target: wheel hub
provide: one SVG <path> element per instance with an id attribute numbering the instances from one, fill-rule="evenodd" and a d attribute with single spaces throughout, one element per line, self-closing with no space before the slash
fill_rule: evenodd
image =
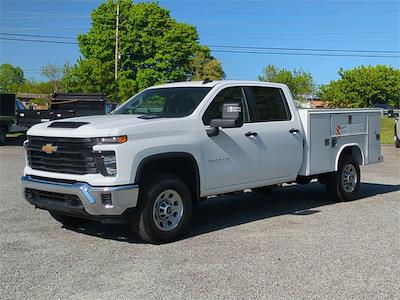
<path id="1" fill-rule="evenodd" d="M 159 210 L 159 214 L 161 218 L 167 218 L 171 215 L 172 211 L 172 207 L 169 202 L 163 201 L 160 203 Z"/>
<path id="2" fill-rule="evenodd" d="M 343 170 L 342 177 L 342 184 L 345 191 L 349 193 L 353 192 L 356 186 L 358 181 L 358 177 L 356 169 L 353 164 L 347 164 Z"/>
<path id="3" fill-rule="evenodd" d="M 174 190 L 169 189 L 160 193 L 157 197 L 153 207 L 153 219 L 154 223 L 159 230 L 164 231 L 170 231 L 177 227 L 182 218 L 184 209 L 182 199 L 178 192 Z"/>

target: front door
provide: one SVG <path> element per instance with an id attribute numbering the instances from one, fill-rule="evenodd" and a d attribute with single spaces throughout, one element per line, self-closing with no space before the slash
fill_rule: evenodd
<path id="1" fill-rule="evenodd" d="M 251 133 L 256 131 L 256 125 L 250 122 L 250 115 L 248 106 L 244 92 L 241 87 L 230 87 L 221 91 L 210 104 L 204 114 L 202 119 L 205 127 L 209 126 L 211 119 L 221 119 L 222 115 L 222 105 L 225 103 L 240 103 L 242 110 L 244 125 L 239 128 L 221 128 L 218 135 L 206 139 L 202 144 L 205 158 L 205 171 L 206 189 L 209 191 L 218 192 L 227 191 L 230 189 L 235 190 L 239 185 L 253 182 L 258 180 L 259 170 L 260 148 L 256 136 L 252 136 Z"/>

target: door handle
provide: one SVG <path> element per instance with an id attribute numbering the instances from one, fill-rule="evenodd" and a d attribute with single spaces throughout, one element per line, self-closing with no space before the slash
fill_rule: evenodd
<path id="1" fill-rule="evenodd" d="M 252 132 L 250 131 L 244 134 L 246 135 L 244 136 L 249 137 L 254 137 L 258 135 L 256 132 Z"/>
<path id="2" fill-rule="evenodd" d="M 288 131 L 292 134 L 294 134 L 297 133 L 295 134 L 299 133 L 299 129 L 291 128 L 293 129 L 291 129 Z"/>

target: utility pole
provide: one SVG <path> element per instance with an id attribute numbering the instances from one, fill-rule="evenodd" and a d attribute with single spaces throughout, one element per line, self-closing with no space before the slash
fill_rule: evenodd
<path id="1" fill-rule="evenodd" d="M 118 100 L 117 98 L 118 92 L 118 68 L 119 52 L 118 47 L 119 49 L 119 4 L 117 4 L 116 26 L 115 43 L 115 67 L 114 71 L 115 79 L 115 96 L 114 100 L 117 104 Z"/>

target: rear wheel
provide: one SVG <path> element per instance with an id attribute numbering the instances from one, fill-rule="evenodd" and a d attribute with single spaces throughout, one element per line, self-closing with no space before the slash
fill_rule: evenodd
<path id="1" fill-rule="evenodd" d="M 139 206 L 137 210 L 131 218 L 131 225 L 134 232 L 139 238 L 151 243 L 158 244 L 172 241 L 178 238 L 186 228 L 190 220 L 192 208 L 192 203 L 189 191 L 184 182 L 176 176 L 168 175 L 159 175 L 142 185 L 139 198 Z"/>
<path id="2" fill-rule="evenodd" d="M 399 126 L 395 124 L 394 129 L 394 134 L 395 146 L 396 148 L 400 148 L 400 138 L 397 134 L 397 126 Z M 396 121 L 399 123 L 400 121 Z"/>
<path id="3" fill-rule="evenodd" d="M 351 156 L 345 156 L 340 159 L 337 173 L 336 171 L 328 175 L 326 183 L 328 193 L 333 200 L 340 201 L 346 201 L 355 199 L 359 193 L 361 176 L 358 162 Z"/>
<path id="4" fill-rule="evenodd" d="M 57 221 L 63 224 L 64 225 L 69 226 L 80 225 L 86 223 L 87 221 L 86 219 L 76 218 L 76 217 L 60 214 L 58 213 L 53 211 L 49 211 L 49 214 Z"/>

